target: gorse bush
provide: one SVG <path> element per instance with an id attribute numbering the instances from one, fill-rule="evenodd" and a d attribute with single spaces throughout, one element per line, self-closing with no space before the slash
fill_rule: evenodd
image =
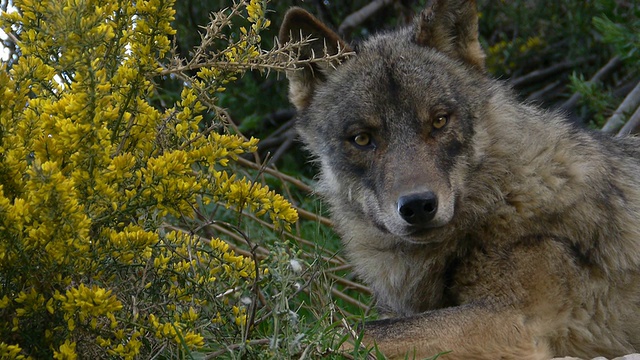
<path id="1" fill-rule="evenodd" d="M 286 200 L 263 185 L 236 174 L 231 166 L 239 155 L 256 150 L 257 141 L 224 131 L 225 112 L 216 106 L 216 95 L 248 69 L 277 67 L 273 52 L 260 49 L 260 32 L 270 24 L 264 15 L 264 1 L 243 1 L 212 16 L 212 22 L 203 35 L 202 43 L 188 60 L 177 58 L 171 48 L 173 0 L 107 1 L 88 0 L 48 1 L 23 0 L 12 3 L 17 10 L 1 14 L 2 27 L 17 36 L 21 56 L 0 68 L 0 358 L 60 358 L 186 356 L 195 351 L 204 351 L 215 342 L 246 343 L 255 320 L 255 302 L 245 297 L 269 276 L 269 262 L 287 264 L 296 251 L 281 251 L 263 259 L 248 251 L 241 255 L 221 238 L 201 238 L 196 230 L 215 223 L 245 237 L 240 228 L 213 217 L 219 207 L 231 214 L 247 214 L 270 223 L 277 236 L 297 221 L 297 212 Z M 182 91 L 176 102 L 155 83 L 161 77 L 178 80 Z"/>

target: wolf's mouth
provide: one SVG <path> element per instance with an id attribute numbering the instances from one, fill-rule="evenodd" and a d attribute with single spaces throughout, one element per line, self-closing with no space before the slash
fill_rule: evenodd
<path id="1" fill-rule="evenodd" d="M 435 225 L 431 226 L 427 225 L 428 226 L 414 226 L 409 228 L 408 227 L 406 232 L 405 233 L 404 237 L 415 238 L 420 238 L 425 236 L 431 233 L 435 229 L 441 227 L 441 225 Z"/>
<path id="2" fill-rule="evenodd" d="M 434 240 L 432 234 L 434 230 L 445 225 L 435 225 L 431 226 L 427 225 L 423 225 L 421 226 L 405 226 L 399 231 L 392 231 L 385 227 L 384 231 L 393 235 L 403 238 L 403 240 L 413 243 L 418 243 L 433 242 Z"/>

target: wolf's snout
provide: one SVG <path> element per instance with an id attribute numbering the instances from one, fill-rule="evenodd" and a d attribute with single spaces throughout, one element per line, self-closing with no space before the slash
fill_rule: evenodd
<path id="1" fill-rule="evenodd" d="M 408 224 L 415 225 L 426 224 L 434 218 L 437 212 L 438 202 L 437 196 L 433 192 L 429 191 L 427 192 L 410 194 L 399 197 L 398 202 L 398 213 Z"/>

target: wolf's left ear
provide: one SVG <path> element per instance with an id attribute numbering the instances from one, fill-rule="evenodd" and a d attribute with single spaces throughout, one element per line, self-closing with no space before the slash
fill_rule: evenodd
<path id="1" fill-rule="evenodd" d="M 335 55 L 341 52 L 351 52 L 350 47 L 333 31 L 326 26 L 319 20 L 302 8 L 293 7 L 287 12 L 280 29 L 279 36 L 280 45 L 290 42 L 298 42 L 304 40 L 310 41 L 303 45 L 295 55 L 300 60 L 323 57 L 325 55 Z M 302 69 L 295 71 L 287 71 L 287 77 L 290 83 L 289 90 L 290 100 L 298 110 L 303 109 L 307 107 L 318 84 L 322 83 L 330 72 L 334 70 L 335 65 L 328 62 L 318 62 L 306 66 Z"/>
<path id="2" fill-rule="evenodd" d="M 475 0 L 430 0 L 417 20 L 417 29 L 415 37 L 416 44 L 434 48 L 452 57 L 460 60 L 482 71 L 485 71 L 485 55 L 480 45 L 478 35 L 478 14 Z"/>

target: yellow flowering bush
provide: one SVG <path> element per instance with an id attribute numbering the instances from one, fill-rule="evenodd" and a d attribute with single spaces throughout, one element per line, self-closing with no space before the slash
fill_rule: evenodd
<path id="1" fill-rule="evenodd" d="M 171 357 L 203 350 L 204 345 L 234 329 L 244 341 L 256 308 L 241 297 L 267 277 L 267 266 L 250 252 L 242 255 L 221 238 L 201 237 L 195 229 L 217 223 L 241 234 L 241 229 L 215 217 L 217 208 L 228 209 L 229 214 L 249 213 L 270 223 L 276 233 L 289 229 L 297 220 L 297 212 L 284 198 L 262 184 L 237 175 L 231 166 L 240 154 L 255 151 L 257 141 L 224 131 L 225 112 L 216 106 L 216 95 L 245 70 L 261 66 L 270 55 L 260 48 L 260 32 L 269 26 L 262 1 L 242 1 L 216 15 L 190 61 L 177 58 L 171 50 L 173 0 L 111 1 L 85 0 L 54 1 L 14 0 L 15 11 L 1 14 L 0 25 L 19 39 L 20 58 L 12 64 L 0 64 L 0 358 L 71 359 L 91 357 L 144 358 L 155 356 Z M 164 76 L 175 78 L 183 85 L 179 101 L 168 105 L 155 101 L 163 91 L 154 80 Z M 225 37 L 213 31 L 237 18 L 244 22 L 235 38 Z"/>

